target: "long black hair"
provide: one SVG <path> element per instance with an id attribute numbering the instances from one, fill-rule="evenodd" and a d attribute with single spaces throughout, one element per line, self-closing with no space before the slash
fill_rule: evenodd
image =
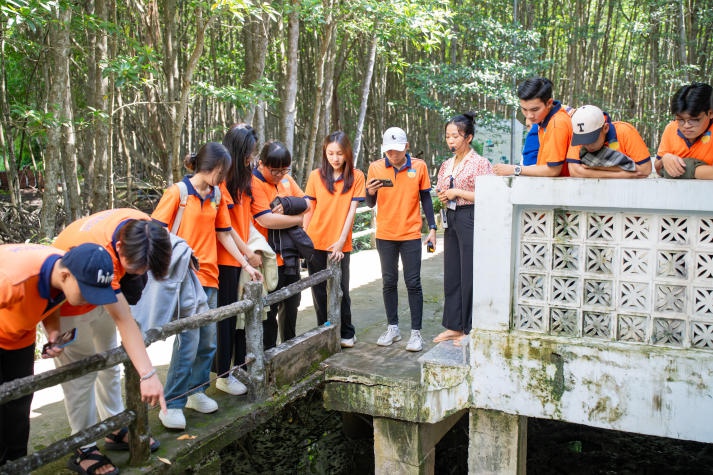
<path id="1" fill-rule="evenodd" d="M 232 125 L 223 140 L 223 144 L 229 152 L 232 159 L 232 163 L 227 171 L 226 182 L 226 187 L 234 202 L 240 204 L 243 193 L 252 199 L 251 180 L 252 175 L 250 159 L 254 153 L 257 140 L 257 135 L 254 129 L 250 125 L 243 123 L 237 123 Z"/>
<path id="2" fill-rule="evenodd" d="M 354 174 L 353 170 L 354 166 L 353 153 L 351 143 L 347 135 L 342 131 L 336 131 L 324 138 L 322 149 L 322 161 L 320 169 L 320 176 L 325 186 L 332 195 L 335 191 L 334 182 L 333 168 L 329 162 L 326 151 L 327 146 L 332 143 L 337 143 L 341 149 L 345 158 L 342 173 L 343 185 L 342 194 L 347 193 L 353 185 L 354 179 Z"/>

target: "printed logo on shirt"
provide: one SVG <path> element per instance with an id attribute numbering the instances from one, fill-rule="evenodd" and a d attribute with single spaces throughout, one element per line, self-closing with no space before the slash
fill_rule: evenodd
<path id="1" fill-rule="evenodd" d="M 407 172 L 407 176 L 410 178 L 414 178 L 416 175 L 416 171 L 414 168 L 410 168 Z"/>
<path id="2" fill-rule="evenodd" d="M 708 143 L 711 139 L 711 131 L 709 130 L 703 135 L 701 139 L 701 143 Z"/>

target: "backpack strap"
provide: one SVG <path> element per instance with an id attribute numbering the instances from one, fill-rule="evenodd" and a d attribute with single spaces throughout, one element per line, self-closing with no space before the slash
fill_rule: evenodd
<path id="1" fill-rule="evenodd" d="M 176 214 L 173 224 L 171 228 L 171 233 L 176 234 L 180 226 L 181 221 L 184 210 L 185 210 L 188 194 L 187 185 L 182 181 L 175 183 L 179 190 L 179 194 L 180 198 L 179 207 Z"/>
<path id="2" fill-rule="evenodd" d="M 216 205 L 217 206 L 220 204 L 221 200 L 221 195 L 220 186 L 216 185 L 214 187 L 214 197 Z"/>

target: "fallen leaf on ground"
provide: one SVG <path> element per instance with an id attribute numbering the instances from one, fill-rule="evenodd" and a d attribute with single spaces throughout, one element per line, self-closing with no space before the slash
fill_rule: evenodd
<path id="1" fill-rule="evenodd" d="M 171 461 L 165 458 L 161 457 L 157 457 L 158 459 L 159 460 L 164 463 L 170 465 L 172 464 Z"/>
<path id="2" fill-rule="evenodd" d="M 177 440 L 191 440 L 196 438 L 196 436 L 187 434 L 180 435 L 182 436 L 177 437 Z"/>

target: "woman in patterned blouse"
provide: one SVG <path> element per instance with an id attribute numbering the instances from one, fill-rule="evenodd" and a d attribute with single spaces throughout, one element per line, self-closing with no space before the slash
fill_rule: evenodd
<path id="1" fill-rule="evenodd" d="M 469 333 L 472 327 L 473 255 L 475 181 L 476 176 L 493 174 L 490 163 L 471 148 L 475 127 L 474 123 L 475 113 L 469 112 L 454 117 L 445 125 L 445 136 L 448 148 L 455 155 L 443 163 L 438 174 L 437 190 L 438 196 L 443 205 L 442 211 L 444 234 L 444 292 L 445 300 L 442 324 L 447 329 L 434 338 L 434 342 L 453 340 L 456 345 Z"/>

